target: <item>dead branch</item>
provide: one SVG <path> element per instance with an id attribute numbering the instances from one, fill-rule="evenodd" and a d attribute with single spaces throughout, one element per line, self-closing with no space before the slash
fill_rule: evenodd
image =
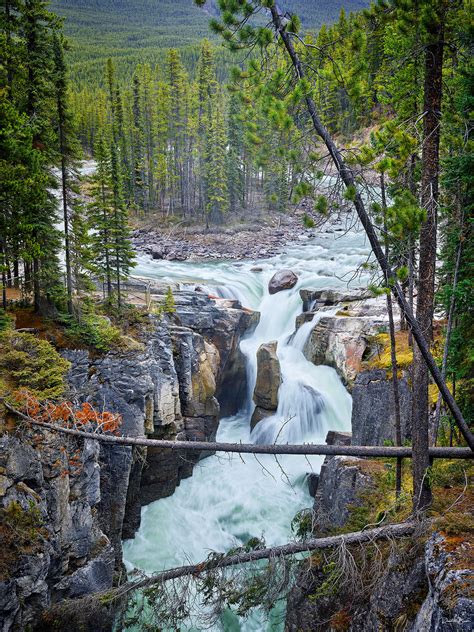
<path id="1" fill-rule="evenodd" d="M 188 450 L 222 452 L 242 454 L 244 453 L 282 455 L 315 455 L 394 458 L 412 458 L 412 447 L 376 446 L 340 446 L 309 444 L 272 444 L 268 445 L 233 443 L 226 443 L 195 441 L 181 441 L 149 439 L 143 436 L 137 437 L 119 436 L 82 431 L 36 420 L 15 409 L 9 403 L 3 402 L 6 408 L 25 422 L 48 430 L 86 439 L 91 439 L 107 443 L 119 445 L 142 446 L 181 451 Z M 474 459 L 474 452 L 469 448 L 443 447 L 433 447 L 429 449 L 429 458 L 464 459 Z"/>

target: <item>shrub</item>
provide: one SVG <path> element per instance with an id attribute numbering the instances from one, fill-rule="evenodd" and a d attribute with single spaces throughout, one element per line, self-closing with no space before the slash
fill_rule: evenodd
<path id="1" fill-rule="evenodd" d="M 120 331 L 110 323 L 107 317 L 102 316 L 91 313 L 83 315 L 80 320 L 73 318 L 65 318 L 66 324 L 66 334 L 79 342 L 95 349 L 100 352 L 106 352 L 120 339 Z"/>
<path id="2" fill-rule="evenodd" d="M 0 368 L 6 372 L 8 380 L 13 388 L 19 388 L 26 387 L 40 400 L 59 398 L 65 391 L 65 376 L 71 364 L 63 358 L 59 354 L 50 343 L 27 333 L 20 333 L 13 331 L 5 331 L 0 336 Z"/>
<path id="3" fill-rule="evenodd" d="M 12 320 L 8 314 L 1 307 L 0 309 L 0 332 L 2 332 L 10 328 L 12 323 Z"/>

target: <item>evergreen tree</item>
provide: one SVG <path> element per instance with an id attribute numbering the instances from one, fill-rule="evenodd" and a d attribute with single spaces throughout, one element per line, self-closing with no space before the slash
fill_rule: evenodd
<path id="1" fill-rule="evenodd" d="M 213 223 L 222 223 L 224 216 L 228 210 L 229 206 L 227 180 L 227 168 L 226 138 L 223 113 L 221 108 L 217 102 L 217 98 L 214 96 L 213 113 L 210 127 L 206 158 L 207 204 L 206 206 L 207 216 Z"/>

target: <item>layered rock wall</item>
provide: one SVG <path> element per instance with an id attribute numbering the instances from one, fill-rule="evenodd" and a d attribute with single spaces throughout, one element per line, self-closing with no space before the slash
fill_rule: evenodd
<path id="1" fill-rule="evenodd" d="M 122 560 L 122 540 L 133 536 L 140 523 L 141 505 L 172 494 L 182 479 L 192 474 L 193 465 L 203 454 L 100 444 L 93 441 L 77 442 L 72 456 L 70 442 L 50 433 L 35 433 L 22 430 L 21 439 L 5 435 L 0 446 L 0 503 L 9 511 L 31 512 L 31 519 L 38 519 L 39 536 L 33 547 L 23 546 L 0 575 L 0 629 L 4 632 L 25 630 L 39 621 L 40 613 L 56 601 L 106 589 L 125 577 Z M 176 313 L 163 318 L 150 317 L 127 347 L 98 355 L 83 349 L 62 352 L 71 364 L 68 379 L 71 399 L 78 403 L 87 401 L 99 409 L 119 413 L 122 418 L 121 432 L 125 435 L 172 439 L 215 440 L 219 419 L 218 396 L 222 396 L 230 408 L 237 409 L 245 402 L 234 393 L 226 399 L 226 390 L 236 384 L 245 389 L 245 367 L 236 360 L 241 337 L 258 323 L 258 314 L 243 309 L 237 301 L 210 298 L 204 293 L 181 291 L 175 293 Z"/>

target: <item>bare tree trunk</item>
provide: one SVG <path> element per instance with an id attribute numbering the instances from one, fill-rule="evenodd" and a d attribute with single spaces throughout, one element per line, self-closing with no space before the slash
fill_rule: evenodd
<path id="1" fill-rule="evenodd" d="M 451 300 L 449 308 L 445 342 L 444 346 L 441 372 L 444 379 L 446 379 L 447 365 L 451 335 L 453 325 L 455 304 L 455 294 L 458 278 L 462 252 L 462 239 L 460 239 L 458 246 L 453 279 Z M 441 394 L 438 394 L 433 427 L 433 437 L 432 444 L 436 445 L 439 427 L 442 397 L 441 399 Z"/>
<path id="2" fill-rule="evenodd" d="M 396 342 L 392 300 L 391 294 L 387 294 L 387 307 L 389 322 L 390 350 L 391 354 L 392 378 L 395 414 L 395 438 L 396 446 L 401 446 L 401 419 L 397 361 L 396 354 Z M 388 263 L 389 257 L 386 195 L 384 174 L 382 173 L 380 177 L 384 226 L 385 256 Z M 397 457 L 396 468 L 396 497 L 400 497 L 402 481 L 402 459 Z M 392 280 L 386 276 L 386 284 L 389 288 Z"/>
<path id="3" fill-rule="evenodd" d="M 264 549 L 258 549 L 248 552 L 204 561 L 199 564 L 179 567 L 160 572 L 152 576 L 136 582 L 130 582 L 118 588 L 117 593 L 122 594 L 133 590 L 140 589 L 162 582 L 171 580 L 188 575 L 198 575 L 207 571 L 219 568 L 225 568 L 251 562 L 323 549 L 334 548 L 342 545 L 361 544 L 382 540 L 411 536 L 419 525 L 413 522 L 406 522 L 345 534 L 296 542 Z"/>
<path id="4" fill-rule="evenodd" d="M 65 95 L 58 95 L 57 101 L 58 121 L 61 160 L 61 176 L 62 198 L 64 229 L 66 275 L 67 305 L 68 314 L 72 315 L 73 311 L 73 306 L 72 297 L 73 289 L 71 265 L 68 205 L 68 186 L 67 177 L 68 179 L 66 160 L 66 148 L 64 130 L 64 105 L 62 100 Z"/>
<path id="5" fill-rule="evenodd" d="M 296 455 L 307 455 L 352 456 L 374 458 L 412 458 L 412 447 L 374 446 L 343 446 L 307 444 L 298 445 L 286 444 L 268 444 L 219 443 L 213 442 L 165 440 L 151 439 L 144 437 L 133 437 L 104 434 L 97 432 L 86 432 L 70 427 L 64 427 L 54 423 L 39 421 L 15 409 L 9 403 L 3 402 L 6 409 L 27 423 L 49 430 L 74 437 L 96 440 L 105 443 L 120 445 L 143 446 L 184 452 L 189 450 L 243 454 Z M 430 458 L 474 459 L 474 452 L 469 448 L 454 448 L 438 447 L 429 449 Z"/>
<path id="6" fill-rule="evenodd" d="M 355 192 L 354 205 L 362 225 L 367 235 L 369 242 L 383 273 L 390 277 L 394 277 L 389 267 L 358 189 L 355 177 L 349 165 L 347 165 L 327 130 L 320 120 L 313 99 L 307 94 L 305 100 L 315 131 L 321 138 L 325 144 L 341 178 L 346 187 L 354 188 Z M 461 412 L 447 386 L 432 356 L 421 329 L 408 304 L 398 282 L 393 282 L 392 291 L 410 327 L 416 342 L 432 376 L 464 437 L 470 448 L 474 451 L 474 437 L 466 423 Z M 305 74 L 298 56 L 277 8 L 273 6 L 270 10 L 274 27 L 283 42 L 294 67 L 298 78 L 304 78 Z M 421 467 L 426 463 L 424 457 Z"/>

